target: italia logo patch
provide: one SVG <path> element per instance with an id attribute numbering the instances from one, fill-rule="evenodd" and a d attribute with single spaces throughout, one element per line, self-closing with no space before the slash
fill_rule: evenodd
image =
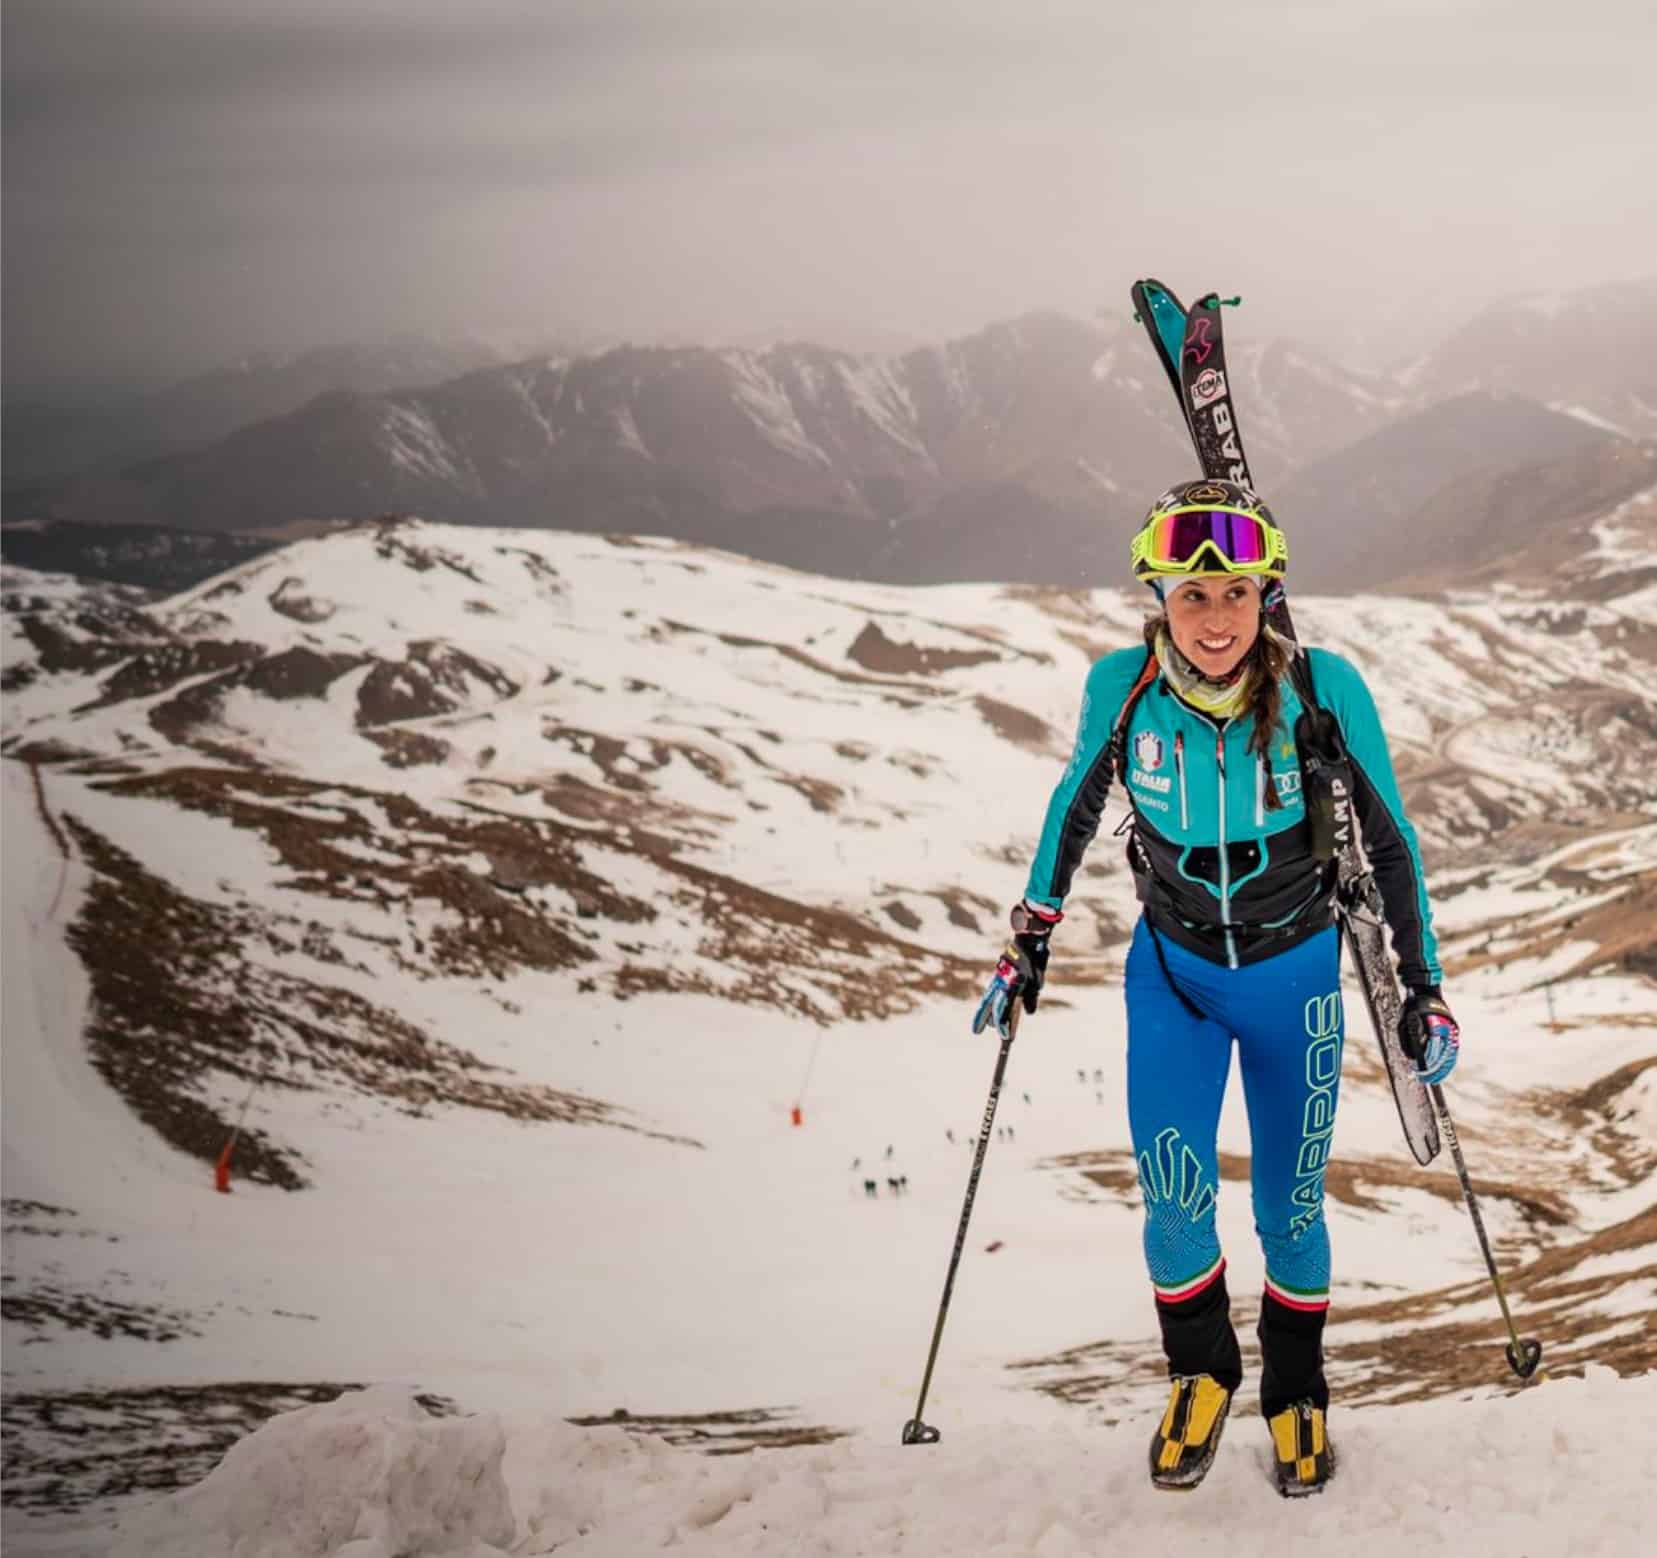
<path id="1" fill-rule="evenodd" d="M 1147 771 L 1155 771 L 1162 766 L 1164 755 L 1164 743 L 1154 732 L 1143 731 L 1133 739 L 1133 758 L 1136 766 Z"/>

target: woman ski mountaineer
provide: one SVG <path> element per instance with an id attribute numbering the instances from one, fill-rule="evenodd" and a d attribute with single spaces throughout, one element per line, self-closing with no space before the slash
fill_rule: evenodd
<path id="1" fill-rule="evenodd" d="M 1418 847 L 1400 798 L 1374 702 L 1357 668 L 1333 652 L 1309 650 L 1310 681 L 1291 671 L 1296 647 L 1265 622 L 1285 572 L 1288 545 L 1263 502 L 1229 481 L 1182 483 L 1158 500 L 1131 546 L 1134 573 L 1155 591 L 1162 610 L 1146 627 L 1146 647 L 1120 650 L 1095 663 L 1087 679 L 1074 753 L 1053 794 L 1011 938 L 972 1023 L 976 1033 L 992 1022 L 1005 1035 L 1012 1001 L 1033 1013 L 1044 981 L 1051 935 L 1114 778 L 1122 780 L 1133 813 L 1128 855 L 1142 909 L 1125 968 L 1129 1124 L 1145 1209 L 1143 1240 L 1172 1390 L 1150 1450 L 1152 1483 L 1168 1490 L 1194 1487 L 1210 1468 L 1242 1370 L 1213 1210 L 1219 1186 L 1216 1133 L 1234 1042 L 1239 1054 L 1251 1136 L 1253 1209 L 1267 1272 L 1259 1322 L 1262 1412 L 1272 1430 L 1278 1487 L 1286 1496 L 1319 1491 L 1333 1471 L 1322 1348 L 1331 1273 L 1322 1184 L 1333 1128 L 1343 1036 L 1332 845 L 1303 789 L 1298 742 L 1308 698 L 1337 719 L 1351 765 L 1353 807 L 1382 896 L 1406 995 L 1405 1026 L 1423 1081 L 1442 1082 L 1457 1061 L 1459 1032 L 1438 991 L 1441 978 Z"/>

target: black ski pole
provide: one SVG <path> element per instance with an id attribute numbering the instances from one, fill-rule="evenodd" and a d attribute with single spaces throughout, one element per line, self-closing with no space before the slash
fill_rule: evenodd
<path id="1" fill-rule="evenodd" d="M 980 1134 L 967 1186 L 964 1202 L 914 1415 L 904 1426 L 901 1441 L 904 1445 L 937 1443 L 941 1431 L 924 1423 L 922 1416 L 939 1348 L 954 1284 L 964 1247 L 970 1217 L 989 1142 L 1000 1091 L 1004 1080 L 1010 1049 L 1017 1032 L 1022 1005 L 1016 994 L 1012 1000 L 1008 1030 L 1002 1041 L 989 1093 Z"/>
<path id="2" fill-rule="evenodd" d="M 1521 1340 L 1517 1333 L 1475 1196 L 1454 1125 L 1441 1086 L 1433 1083 L 1428 1089 L 1450 1148 L 1463 1193 L 1510 1339 L 1504 1353 L 1509 1365 L 1520 1379 L 1527 1380 L 1536 1372 L 1542 1355 L 1541 1341 L 1531 1338 Z"/>

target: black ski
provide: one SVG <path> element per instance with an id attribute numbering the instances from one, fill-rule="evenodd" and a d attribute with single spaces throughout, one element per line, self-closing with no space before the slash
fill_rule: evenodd
<path id="1" fill-rule="evenodd" d="M 1403 996 L 1390 953 L 1378 888 L 1364 854 L 1350 805 L 1350 785 L 1338 777 L 1345 758 L 1332 717 L 1321 721 L 1331 740 L 1323 754 L 1302 752 L 1303 767 L 1324 763 L 1331 771 L 1337 807 L 1337 911 L 1392 1088 L 1406 1141 L 1418 1164 L 1429 1164 L 1440 1150 L 1437 1122 L 1430 1098 L 1399 1041 Z M 1131 292 L 1136 318 L 1143 324 L 1177 398 L 1204 476 L 1253 488 L 1232 399 L 1225 353 L 1220 297 L 1207 293 L 1187 310 L 1161 282 L 1148 277 L 1134 283 Z M 1268 591 L 1265 618 L 1273 630 L 1296 645 L 1296 683 L 1309 707 L 1316 708 L 1308 660 L 1295 635 L 1284 591 Z"/>
<path id="2" fill-rule="evenodd" d="M 1349 873 L 1349 851 L 1340 857 L 1337 897 L 1344 933 L 1388 1074 L 1405 1138 L 1416 1161 L 1425 1167 L 1441 1150 L 1438 1124 L 1430 1096 L 1401 1043 L 1403 998 L 1387 942 L 1379 891 L 1371 872 L 1364 866 L 1356 877 Z"/>

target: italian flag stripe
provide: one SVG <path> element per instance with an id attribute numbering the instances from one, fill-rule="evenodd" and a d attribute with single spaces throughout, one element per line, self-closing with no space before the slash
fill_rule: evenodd
<path id="1" fill-rule="evenodd" d="M 1328 1309 L 1330 1301 L 1328 1288 L 1309 1290 L 1295 1289 L 1276 1280 L 1268 1273 L 1265 1279 L 1265 1292 L 1280 1303 L 1295 1310 L 1315 1312 Z"/>
<path id="2" fill-rule="evenodd" d="M 1220 1255 L 1210 1267 L 1192 1278 L 1174 1285 L 1153 1284 L 1157 1297 L 1168 1302 L 1177 1302 L 1195 1296 L 1219 1277 L 1226 1267 L 1224 1257 Z"/>

